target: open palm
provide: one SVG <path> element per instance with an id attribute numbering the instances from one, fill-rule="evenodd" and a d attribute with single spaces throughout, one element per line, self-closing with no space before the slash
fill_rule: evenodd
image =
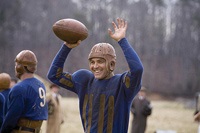
<path id="1" fill-rule="evenodd" d="M 127 22 L 122 19 L 118 18 L 117 20 L 117 24 L 114 22 L 112 22 L 112 23 L 114 30 L 115 31 L 111 31 L 111 29 L 108 29 L 108 34 L 109 32 L 110 37 L 117 41 L 118 41 L 125 37 L 127 28 Z"/>

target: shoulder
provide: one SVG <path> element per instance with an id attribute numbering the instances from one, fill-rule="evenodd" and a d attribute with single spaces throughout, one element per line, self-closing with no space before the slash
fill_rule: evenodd
<path id="1" fill-rule="evenodd" d="M 92 74 L 92 72 L 86 69 L 81 69 L 77 71 L 73 74 L 80 74 L 78 75 L 88 74 Z"/>
<path id="2" fill-rule="evenodd" d="M 72 79 L 75 84 L 77 83 L 80 84 L 86 84 L 91 80 L 95 77 L 94 76 L 92 72 L 86 69 L 81 69 L 77 71 L 72 75 Z"/>
<path id="3" fill-rule="evenodd" d="M 43 88 L 46 92 L 46 89 L 43 83 L 43 82 L 38 79 L 34 77 L 23 81 L 23 86 L 26 88 L 30 88 L 34 90 L 38 90 L 38 88 Z"/>
<path id="4" fill-rule="evenodd" d="M 77 71 L 73 74 L 73 78 L 89 78 L 93 76 L 92 72 L 86 69 L 81 69 Z"/>
<path id="5" fill-rule="evenodd" d="M 8 95 L 11 89 L 7 89 L 1 92 L 4 96 Z"/>
<path id="6" fill-rule="evenodd" d="M 13 96 L 14 96 L 24 93 L 25 89 L 25 87 L 23 83 L 24 82 L 21 82 L 17 84 L 10 90 L 10 95 Z"/>
<path id="7" fill-rule="evenodd" d="M 37 78 L 35 77 L 31 78 L 27 81 L 32 82 L 34 82 L 40 85 L 43 85 L 43 82 Z M 30 84 L 28 82 L 25 83 Z"/>
<path id="8" fill-rule="evenodd" d="M 21 94 L 26 93 L 26 91 L 29 87 L 30 86 L 34 84 L 34 85 L 37 84 L 35 81 L 37 79 L 33 78 L 29 78 L 31 79 L 26 79 L 21 81 L 14 86 L 10 91 L 10 94 L 13 96 Z"/>

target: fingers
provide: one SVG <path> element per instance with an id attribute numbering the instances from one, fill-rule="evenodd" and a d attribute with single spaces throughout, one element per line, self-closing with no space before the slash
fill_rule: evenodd
<path id="1" fill-rule="evenodd" d="M 126 30 L 128 26 L 127 21 L 124 21 L 124 26 L 125 30 Z"/>
<path id="2" fill-rule="evenodd" d="M 127 28 L 127 23 L 124 19 L 118 18 L 117 19 L 117 26 L 114 21 L 113 23 L 112 21 L 113 28 L 116 29 L 123 28 Z"/>
<path id="3" fill-rule="evenodd" d="M 115 22 L 112 22 L 113 27 L 115 30 L 118 29 L 117 24 L 116 26 Z"/>
<path id="4" fill-rule="evenodd" d="M 65 45 L 70 48 L 74 48 L 80 45 L 81 41 L 80 39 L 79 41 L 76 41 L 78 42 L 74 44 L 70 44 L 66 42 L 64 42 Z"/>
<path id="5" fill-rule="evenodd" d="M 118 18 L 117 19 L 118 27 L 121 28 L 123 28 L 123 24 L 122 19 Z"/>
<path id="6" fill-rule="evenodd" d="M 127 22 L 123 19 L 117 18 L 116 22 L 117 23 L 113 22 L 112 23 L 114 30 L 113 31 L 110 29 L 108 29 L 108 33 L 112 39 L 116 40 L 117 41 L 118 41 L 125 37 L 127 28 Z"/>
<path id="7" fill-rule="evenodd" d="M 112 31 L 109 27 L 108 32 L 108 34 L 111 35 L 114 33 Z"/>

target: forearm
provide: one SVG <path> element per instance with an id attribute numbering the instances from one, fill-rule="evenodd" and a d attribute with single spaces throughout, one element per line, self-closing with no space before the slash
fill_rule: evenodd
<path id="1" fill-rule="evenodd" d="M 131 73 L 139 73 L 137 72 L 142 73 L 143 71 L 143 66 L 141 61 L 139 57 L 135 51 L 132 47 L 128 42 L 126 38 L 124 38 L 122 39 L 118 42 L 122 49 L 125 57 L 127 61 Z"/>
<path id="2" fill-rule="evenodd" d="M 51 80 L 51 81 L 57 78 L 62 74 L 65 61 L 68 55 L 71 50 L 71 49 L 64 45 L 63 45 L 58 52 L 55 57 L 50 67 L 47 75 L 49 80 Z"/>
<path id="3" fill-rule="evenodd" d="M 63 69 L 65 61 L 68 55 L 71 50 L 70 48 L 69 48 L 65 45 L 63 45 L 55 57 L 51 65 L 47 76 L 48 76 L 48 79 L 52 82 L 66 89 L 70 89 L 69 90 L 73 88 L 73 85 L 72 78 L 70 73 L 63 72 Z"/>
<path id="4" fill-rule="evenodd" d="M 119 43 L 124 53 L 124 55 L 126 59 L 130 69 L 128 73 L 126 74 L 124 79 L 125 87 L 129 89 L 125 89 L 127 94 L 127 97 L 129 97 L 131 102 L 133 97 L 137 94 L 141 87 L 142 78 L 143 68 L 142 64 L 136 52 L 135 51 L 128 42 L 125 38 L 124 38 L 120 40 Z"/>

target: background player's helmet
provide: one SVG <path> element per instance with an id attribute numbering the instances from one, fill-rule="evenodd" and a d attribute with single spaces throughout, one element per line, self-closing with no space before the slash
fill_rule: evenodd
<path id="1" fill-rule="evenodd" d="M 108 70 L 112 72 L 113 71 L 114 71 L 116 60 L 116 56 L 114 47 L 111 44 L 107 43 L 99 43 L 95 45 L 94 45 L 90 52 L 89 56 L 88 57 L 89 60 L 95 57 L 99 57 L 105 59 L 106 61 L 106 65 Z"/>
<path id="2" fill-rule="evenodd" d="M 25 73 L 25 72 L 28 73 L 34 73 L 36 71 L 37 67 L 37 59 L 35 55 L 32 51 L 28 50 L 24 50 L 22 51 L 17 55 L 15 59 L 15 64 L 16 62 L 15 66 L 16 78 L 17 76 L 20 80 L 21 75 Z"/>
<path id="3" fill-rule="evenodd" d="M 0 90 L 9 89 L 10 87 L 11 78 L 9 74 L 5 73 L 0 73 Z"/>

